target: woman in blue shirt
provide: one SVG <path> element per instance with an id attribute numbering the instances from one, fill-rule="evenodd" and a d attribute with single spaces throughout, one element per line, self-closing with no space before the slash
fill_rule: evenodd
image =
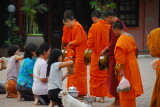
<path id="1" fill-rule="evenodd" d="M 37 57 L 36 53 L 37 47 L 35 44 L 31 43 L 27 45 L 24 51 L 24 60 L 21 67 L 20 66 L 20 70 L 17 81 L 17 90 L 19 91 L 20 95 L 18 95 L 18 100 L 22 100 L 23 97 L 23 100 L 28 101 L 34 101 L 34 96 L 32 92 L 33 78 L 33 71 L 34 65 L 36 61 L 36 55 Z"/>

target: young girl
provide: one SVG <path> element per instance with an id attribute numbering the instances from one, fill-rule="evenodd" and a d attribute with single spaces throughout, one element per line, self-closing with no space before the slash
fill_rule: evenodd
<path id="1" fill-rule="evenodd" d="M 57 49 L 53 49 L 51 52 L 51 53 L 49 57 L 47 71 L 47 75 L 49 75 L 48 86 L 48 91 L 49 89 L 48 96 L 50 100 L 50 104 L 49 107 L 53 107 L 55 103 L 56 102 L 57 102 L 59 107 L 63 107 L 61 99 L 59 98 L 58 97 L 59 92 L 62 90 L 62 81 L 68 76 L 68 72 L 63 78 L 63 73 L 61 69 L 62 68 L 69 66 L 72 66 L 73 65 L 73 61 L 70 61 L 62 62 L 62 54 L 61 50 Z"/>
<path id="2" fill-rule="evenodd" d="M 32 92 L 33 78 L 33 68 L 36 61 L 36 58 L 34 57 L 38 56 L 36 54 L 37 46 L 35 44 L 31 43 L 27 45 L 24 51 L 24 60 L 20 69 L 19 76 L 18 74 L 17 86 L 17 90 L 20 92 L 21 96 L 18 96 L 18 100 L 23 100 L 20 98 L 22 98 L 26 101 L 34 101 L 34 96 Z"/>
<path id="3" fill-rule="evenodd" d="M 38 52 L 39 56 L 35 64 L 33 72 L 33 78 L 34 80 L 32 89 L 33 93 L 34 95 L 35 93 L 35 100 L 34 104 L 36 105 L 40 102 L 42 105 L 46 105 L 49 104 L 48 93 L 48 79 L 46 73 L 47 75 L 47 61 L 50 54 L 51 48 L 49 44 L 48 43 L 44 43 L 39 47 Z"/>
<path id="4" fill-rule="evenodd" d="M 10 58 L 8 62 L 7 71 L 7 81 L 5 85 L 6 93 L 6 98 L 11 97 L 11 98 L 15 98 L 17 97 L 17 93 L 19 94 L 16 89 L 17 82 L 17 78 L 19 73 L 20 63 L 19 61 L 23 59 L 23 56 L 19 56 L 19 47 L 16 45 L 11 46 L 8 50 L 8 54 Z"/>

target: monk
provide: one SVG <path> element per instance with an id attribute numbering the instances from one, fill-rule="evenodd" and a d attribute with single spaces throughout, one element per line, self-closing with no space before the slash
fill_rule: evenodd
<path id="1" fill-rule="evenodd" d="M 84 51 L 86 50 L 87 46 L 86 42 L 87 38 L 86 34 L 83 28 L 80 23 L 74 21 L 74 19 L 70 16 L 65 16 L 63 20 L 65 26 L 69 29 L 71 29 L 71 33 L 70 42 L 68 44 L 74 52 L 75 54 L 75 58 L 74 71 L 75 71 L 73 75 L 69 76 L 68 80 L 67 87 L 71 87 L 72 86 L 76 87 L 79 92 L 79 97 L 82 97 L 87 94 L 87 68 L 84 62 Z"/>
<path id="2" fill-rule="evenodd" d="M 90 95 L 100 97 L 102 98 L 98 101 L 102 102 L 104 101 L 104 97 L 107 96 L 108 96 L 108 90 L 106 82 L 107 82 L 107 76 L 108 71 L 107 70 L 101 71 L 99 69 L 98 61 L 102 51 L 109 43 L 109 34 L 111 26 L 105 21 L 101 19 L 101 13 L 98 11 L 96 10 L 92 12 L 91 16 L 93 23 L 89 31 L 88 36 L 87 45 L 88 43 L 88 48 L 92 50 L 91 60 L 90 69 Z"/>
<path id="3" fill-rule="evenodd" d="M 67 45 L 70 41 L 71 29 L 67 28 L 64 24 L 63 29 L 62 42 L 61 49 L 65 49 L 67 51 L 66 56 L 68 58 L 73 56 L 73 52 L 72 51 L 74 50 L 70 49 L 71 48 Z M 64 17 L 68 15 L 72 17 L 73 18 L 74 18 L 74 14 L 72 10 L 65 10 L 64 15 Z M 76 21 L 75 18 L 74 20 Z"/>
<path id="4" fill-rule="evenodd" d="M 118 80 L 115 75 L 115 67 L 116 63 L 114 53 L 114 49 L 118 38 L 111 28 L 110 33 L 110 39 L 109 44 L 102 52 L 102 54 L 108 54 L 109 56 L 109 62 L 108 75 L 108 79 L 107 83 L 108 89 L 110 94 L 115 97 L 115 101 L 106 107 L 110 107 L 119 106 L 119 97 L 116 89 L 118 86 Z M 126 26 L 124 24 L 120 19 L 118 19 L 114 11 L 106 11 L 103 16 L 104 18 L 107 22 L 108 23 L 111 25 L 115 22 L 117 21 L 121 21 L 122 24 L 125 32 L 127 32 Z"/>
<path id="5" fill-rule="evenodd" d="M 120 21 L 116 21 L 118 22 L 113 23 L 112 28 L 113 26 L 113 30 L 118 37 L 119 37 L 116 44 L 114 52 L 115 56 L 116 62 L 120 67 L 120 69 L 118 71 L 118 81 L 119 81 L 124 77 L 129 81 L 130 85 L 130 91 L 120 92 L 119 94 L 120 102 L 120 106 L 123 107 L 136 107 L 136 97 L 141 96 L 139 95 L 143 94 L 143 89 L 142 85 L 141 76 L 139 70 L 138 63 L 135 55 L 136 47 L 136 45 L 133 36 L 132 36 L 124 31 L 124 28 L 121 22 Z"/>
<path id="6" fill-rule="evenodd" d="M 154 57 L 160 57 L 160 45 L 159 40 L 160 42 L 160 36 L 159 38 L 160 34 L 160 26 L 159 28 L 152 30 L 149 35 L 147 39 L 148 46 L 150 50 L 151 55 Z M 156 80 L 153 91 L 152 96 L 150 107 L 160 107 L 160 59 L 159 62 L 158 66 L 156 70 Z"/>

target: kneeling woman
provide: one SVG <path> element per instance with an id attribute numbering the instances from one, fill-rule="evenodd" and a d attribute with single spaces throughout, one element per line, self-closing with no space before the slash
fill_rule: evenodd
<path id="1" fill-rule="evenodd" d="M 47 75 L 49 75 L 48 86 L 48 91 L 49 89 L 48 96 L 50 100 L 50 104 L 49 107 L 53 107 L 55 103 L 55 102 L 59 104 L 58 105 L 59 107 L 63 107 L 61 99 L 59 98 L 58 97 L 59 92 L 62 90 L 62 81 L 69 75 L 67 72 L 63 78 L 63 73 L 61 69 L 62 68 L 69 66 L 72 66 L 73 65 L 73 61 L 70 61 L 62 62 L 62 54 L 61 50 L 57 49 L 53 49 L 51 52 L 50 56 L 49 57 L 47 71 Z"/>
<path id="2" fill-rule="evenodd" d="M 34 74 L 33 77 L 34 80 L 32 89 L 33 93 L 34 95 L 35 93 L 35 100 L 34 104 L 38 105 L 36 104 L 41 103 L 42 105 L 46 105 L 49 104 L 48 93 L 48 79 L 46 75 L 47 73 L 47 62 L 51 49 L 50 45 L 46 43 L 44 43 L 39 47 L 38 52 L 39 56 L 36 62 L 34 67 L 33 74 Z"/>
<path id="3" fill-rule="evenodd" d="M 19 100 L 23 100 L 20 98 L 22 98 L 26 101 L 34 101 L 34 96 L 32 92 L 33 78 L 33 71 L 34 65 L 36 61 L 36 53 L 37 47 L 36 45 L 31 43 L 32 44 L 28 44 L 25 49 L 24 52 L 24 60 L 21 67 L 20 66 L 20 71 L 18 76 L 17 85 L 17 89 L 20 93 Z"/>

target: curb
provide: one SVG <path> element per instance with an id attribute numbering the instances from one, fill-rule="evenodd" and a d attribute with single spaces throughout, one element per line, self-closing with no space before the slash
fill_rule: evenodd
<path id="1" fill-rule="evenodd" d="M 152 56 L 150 55 L 138 55 L 138 58 L 152 58 Z"/>

